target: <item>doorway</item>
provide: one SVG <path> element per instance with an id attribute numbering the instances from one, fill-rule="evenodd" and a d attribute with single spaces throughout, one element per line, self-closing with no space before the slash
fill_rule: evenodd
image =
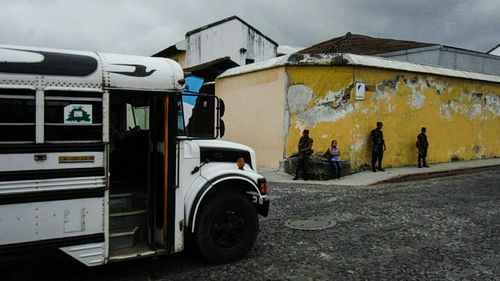
<path id="1" fill-rule="evenodd" d="M 110 91 L 110 144 L 109 163 L 110 181 L 109 230 L 110 236 L 109 245 L 111 257 L 142 253 L 153 253 L 158 248 L 163 247 L 162 214 L 159 210 L 163 210 L 164 170 L 165 155 L 164 150 L 164 96 L 157 93 L 122 91 Z"/>

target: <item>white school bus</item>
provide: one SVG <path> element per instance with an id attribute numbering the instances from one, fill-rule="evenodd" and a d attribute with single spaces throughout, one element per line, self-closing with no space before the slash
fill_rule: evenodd
<path id="1" fill-rule="evenodd" d="M 267 216 L 269 209 L 266 180 L 256 172 L 256 156 L 252 149 L 244 145 L 218 140 L 223 133 L 223 102 L 215 96 L 183 94 L 183 72 L 179 64 L 169 59 L 100 53 L 0 45 L 0 258 L 37 250 L 58 249 L 89 266 L 136 258 L 181 252 L 190 241 L 208 261 L 222 263 L 238 260 L 252 248 L 258 233 L 258 215 Z"/>

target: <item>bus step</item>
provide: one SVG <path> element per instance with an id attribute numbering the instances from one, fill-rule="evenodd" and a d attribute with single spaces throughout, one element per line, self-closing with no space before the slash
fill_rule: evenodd
<path id="1" fill-rule="evenodd" d="M 109 218 L 110 216 L 109 222 L 111 230 L 125 228 L 129 227 L 146 225 L 146 213 L 147 213 L 145 209 L 131 209 L 133 210 L 128 210 L 113 212 L 110 213 Z"/>
<path id="2" fill-rule="evenodd" d="M 134 200 L 133 193 L 129 192 L 129 193 L 110 194 L 110 197 L 109 204 L 111 212 L 116 211 L 123 210 L 132 209 L 134 205 Z"/>
<path id="3" fill-rule="evenodd" d="M 139 241 L 138 240 L 139 226 L 135 226 L 135 227 L 126 228 L 113 230 L 112 232 L 111 230 L 109 235 L 110 241 L 110 248 L 111 250 L 118 249 L 129 248 L 135 245 L 135 243 Z"/>

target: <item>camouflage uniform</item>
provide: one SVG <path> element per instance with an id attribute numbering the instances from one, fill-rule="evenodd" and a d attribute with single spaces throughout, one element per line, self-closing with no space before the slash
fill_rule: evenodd
<path id="1" fill-rule="evenodd" d="M 313 141 L 313 139 L 308 136 L 302 136 L 299 141 L 298 150 L 299 148 L 299 153 L 298 162 L 296 170 L 296 174 L 295 179 L 299 179 L 299 171 L 302 170 L 302 175 L 304 180 L 307 180 L 307 171 L 309 159 L 309 157 L 313 152 L 313 150 L 311 149 L 304 151 L 303 150 L 309 147 L 312 147 Z"/>
<path id="2" fill-rule="evenodd" d="M 422 167 L 421 164 L 422 162 L 423 167 L 428 167 L 426 161 L 427 152 L 429 144 L 426 136 L 425 131 L 422 131 L 417 137 L 417 141 L 416 146 L 418 150 L 418 167 Z"/>
<path id="3" fill-rule="evenodd" d="M 383 132 L 379 129 L 373 129 L 370 134 L 370 138 L 372 146 L 372 156 L 371 163 L 372 171 L 376 171 L 375 167 L 375 163 L 378 162 L 378 169 L 383 171 L 382 166 L 382 161 L 384 152 L 385 142 L 383 136 Z"/>

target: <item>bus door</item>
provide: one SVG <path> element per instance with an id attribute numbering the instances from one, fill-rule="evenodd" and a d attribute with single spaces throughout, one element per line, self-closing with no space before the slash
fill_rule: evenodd
<path id="1" fill-rule="evenodd" d="M 115 91 L 110 93 L 110 221 L 109 226 L 110 236 L 110 258 L 133 254 L 138 254 L 142 255 L 154 252 L 159 249 L 168 249 L 168 236 L 172 234 L 167 229 L 168 223 L 169 208 L 175 204 L 167 204 L 169 188 L 173 188 L 173 180 L 175 176 L 175 161 L 169 140 L 171 135 L 165 123 L 168 118 L 169 99 L 165 94 L 145 92 Z"/>
<path id="2" fill-rule="evenodd" d="M 153 231 L 149 237 L 150 244 L 156 249 L 170 253 L 174 251 L 173 245 L 175 216 L 175 198 L 176 168 L 176 144 L 175 140 L 176 136 L 175 116 L 175 100 L 177 97 L 171 94 L 162 94 L 156 93 L 150 100 L 150 143 L 149 186 L 149 209 L 150 215 L 148 219 L 148 224 Z"/>
<path id="3" fill-rule="evenodd" d="M 175 226 L 176 219 L 175 215 L 176 211 L 176 199 L 175 192 L 178 172 L 178 158 L 176 152 L 176 141 L 178 125 L 177 124 L 178 105 L 177 100 L 181 97 L 171 94 L 162 97 L 156 101 L 158 129 L 156 137 L 162 145 L 163 162 L 160 169 L 162 169 L 161 178 L 158 175 L 157 210 L 162 210 L 162 213 L 158 212 L 157 219 L 157 227 L 162 227 L 161 246 L 168 252 L 175 252 L 174 246 Z"/>

